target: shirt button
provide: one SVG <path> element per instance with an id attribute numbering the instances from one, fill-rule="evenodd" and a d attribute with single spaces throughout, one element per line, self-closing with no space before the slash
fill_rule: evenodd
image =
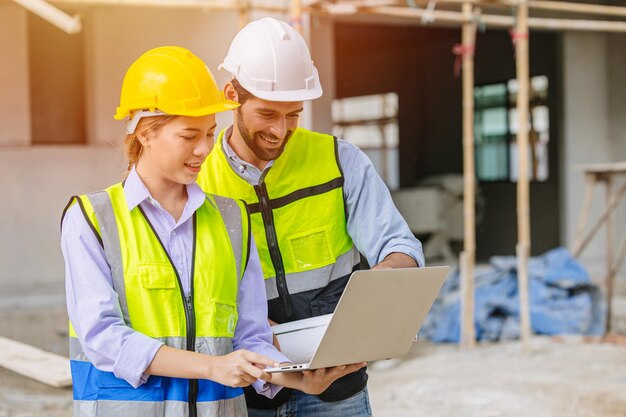
<path id="1" fill-rule="evenodd" d="M 172 231 L 171 235 L 172 233 L 172 236 L 176 236 L 177 235 L 176 231 Z"/>
<path id="2" fill-rule="evenodd" d="M 238 168 L 240 172 L 241 172 L 245 171 L 246 167 L 242 164 L 240 164 Z"/>

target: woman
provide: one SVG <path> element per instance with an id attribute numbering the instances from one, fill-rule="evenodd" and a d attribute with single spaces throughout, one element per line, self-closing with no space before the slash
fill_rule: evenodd
<path id="1" fill-rule="evenodd" d="M 125 181 L 98 192 L 71 198 L 62 220 L 62 247 L 66 265 L 66 286 L 70 331 L 70 351 L 76 416 L 232 416 L 247 415 L 241 387 L 252 384 L 258 392 L 271 397 L 284 385 L 310 393 L 320 393 L 337 378 L 361 368 L 361 364 L 303 373 L 269 375 L 263 368 L 289 361 L 271 345 L 272 336 L 268 324 L 263 282 L 258 256 L 250 235 L 246 206 L 238 201 L 204 194 L 195 182 L 201 166 L 210 150 L 216 126 L 214 113 L 235 108 L 239 104 L 225 100 L 203 62 L 184 47 L 162 47 L 148 51 L 130 66 L 124 79 L 116 120 L 128 118 L 126 144 L 129 169 Z"/>

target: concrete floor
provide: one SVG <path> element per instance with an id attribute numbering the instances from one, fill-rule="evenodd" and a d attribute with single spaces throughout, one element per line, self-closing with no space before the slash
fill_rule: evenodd
<path id="1" fill-rule="evenodd" d="M 626 417 L 626 346 L 603 343 L 589 343 L 578 337 L 555 338 L 534 337 L 529 354 L 523 354 L 519 343 L 485 344 L 472 351 L 464 352 L 452 345 L 436 345 L 418 342 L 406 357 L 401 360 L 371 364 L 369 388 L 372 405 L 376 417 L 428 416 L 433 417 L 463 416 L 498 417 L 558 417 L 563 416 Z M 0 301 L 0 335 L 13 338 L 67 356 L 67 338 L 66 312 L 53 297 L 31 298 L 29 303 L 23 303 L 17 295 Z M 0 417 L 70 417 L 72 413 L 71 389 L 52 388 L 4 369 L 0 368 Z M 617 331 L 626 335 L 626 296 L 616 300 L 614 326 Z"/>

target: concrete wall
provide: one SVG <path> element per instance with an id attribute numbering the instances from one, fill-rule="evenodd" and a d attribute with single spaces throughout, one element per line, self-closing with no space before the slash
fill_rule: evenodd
<path id="1" fill-rule="evenodd" d="M 622 161 L 626 160 L 626 91 L 623 80 L 626 75 L 626 37 L 622 35 L 588 34 L 584 33 L 566 33 L 563 38 L 563 45 L 564 145 L 562 158 L 564 170 L 562 191 L 565 210 L 563 218 L 563 241 L 572 246 L 577 222 L 583 198 L 584 186 L 584 178 L 578 166 L 584 164 Z M 604 229 L 603 229 L 583 253 L 582 260 L 595 278 L 604 277 L 605 247 Z M 604 191 L 602 186 L 596 193 L 590 216 L 593 219 L 598 217 L 604 207 Z M 621 238 L 626 228 L 625 202 L 616 216 L 615 230 L 616 238 Z M 623 268 L 621 274 L 626 275 Z"/>
<path id="2" fill-rule="evenodd" d="M 123 124 L 113 119 L 124 74 L 130 63 L 149 48 L 164 45 L 180 45 L 188 48 L 204 59 L 221 86 L 228 80 L 228 75 L 216 69 L 226 54 L 230 41 L 238 29 L 237 14 L 233 12 L 206 13 L 198 10 L 181 10 L 116 7 L 87 8 L 81 11 L 84 20 L 85 122 L 88 146 L 7 146 L 29 144 L 31 139 L 29 78 L 28 19 L 25 10 L 10 3 L 0 3 L 0 181 L 3 196 L 0 211 L 0 294 L 20 294 L 27 292 L 63 293 L 63 263 L 59 245 L 59 222 L 62 209 L 71 195 L 100 189 L 120 180 L 125 168 L 122 146 Z M 225 113 L 218 116 L 218 129 L 230 123 L 231 114 Z"/>
<path id="3" fill-rule="evenodd" d="M 197 10 L 122 7 L 92 9 L 85 23 L 87 60 L 86 64 L 87 120 L 88 143 L 115 143 L 120 137 L 120 124 L 112 119 L 119 101 L 119 91 L 125 73 L 129 65 L 145 51 L 156 46 L 169 45 L 178 45 L 190 49 L 204 60 L 220 86 L 230 79 L 225 72 L 216 70 L 227 52 L 230 42 L 238 30 L 237 14 L 233 12 L 218 12 L 210 13 Z M 218 116 L 218 126 L 224 126 L 230 119 L 230 113 Z"/>
<path id="4" fill-rule="evenodd" d="M 0 166 L 2 170 L 0 177 L 0 189 L 3 195 L 0 211 L 0 235 L 2 239 L 0 245 L 0 294 L 6 288 L 29 287 L 37 294 L 40 285 L 48 291 L 58 292 L 63 290 L 63 263 L 59 243 L 59 230 L 61 213 L 70 196 L 100 189 L 121 179 L 124 167 L 121 150 L 110 146 L 33 146 L 0 149 Z"/>
<path id="5" fill-rule="evenodd" d="M 22 145 L 30 143 L 31 134 L 28 59 L 27 15 L 25 9 L 9 2 L 0 2 L 0 113 L 1 117 L 0 130 L 0 146 L 9 145 Z"/>

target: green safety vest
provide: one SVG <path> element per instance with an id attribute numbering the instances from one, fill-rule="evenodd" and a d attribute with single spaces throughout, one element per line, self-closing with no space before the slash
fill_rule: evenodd
<path id="1" fill-rule="evenodd" d="M 251 225 L 260 258 L 266 284 L 267 300 L 283 299 L 287 317 L 292 319 L 303 316 L 291 307 L 290 295 L 326 287 L 331 281 L 349 275 L 359 260 L 359 255 L 347 230 L 343 191 L 344 179 L 337 153 L 337 140 L 333 136 L 321 134 L 298 128 L 291 136 L 282 154 L 264 174 L 259 184 L 253 186 L 243 179 L 232 169 L 223 150 L 225 130 L 220 133 L 216 145 L 202 167 L 198 180 L 199 185 L 207 192 L 244 200 L 248 205 L 251 216 Z"/>
<path id="2" fill-rule="evenodd" d="M 69 206 L 76 202 L 102 245 L 112 273 L 113 284 L 126 325 L 171 347 L 213 355 L 225 355 L 233 350 L 232 340 L 237 322 L 237 298 L 239 281 L 243 276 L 249 252 L 249 218 L 244 204 L 232 199 L 209 195 L 203 205 L 195 212 L 193 217 L 194 239 L 191 291 L 187 297 L 183 294 L 179 274 L 140 205 L 129 212 L 122 184 L 117 184 L 103 191 L 71 198 Z M 246 416 L 242 389 L 224 386 L 214 381 L 150 376 L 147 382 L 136 389 L 112 373 L 98 370 L 89 362 L 70 323 L 70 353 L 73 381 L 75 415 L 83 417 L 154 416 Z"/>

